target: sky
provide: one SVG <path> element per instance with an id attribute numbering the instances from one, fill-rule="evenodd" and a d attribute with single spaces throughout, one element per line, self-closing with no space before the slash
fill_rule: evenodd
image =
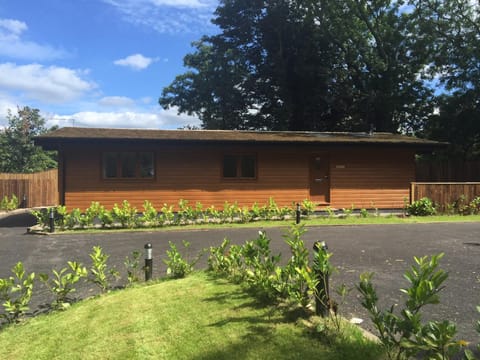
<path id="1" fill-rule="evenodd" d="M 193 50 L 191 43 L 200 39 L 202 35 L 215 33 L 216 29 L 210 22 L 218 0 L 0 0 L 0 128 L 7 124 L 6 117 L 9 109 L 15 114 L 17 107 L 27 106 L 38 109 L 47 122 L 47 126 L 58 126 L 175 129 L 188 125 L 200 125 L 199 119 L 184 114 L 178 115 L 176 109 L 163 110 L 157 102 L 163 88 L 171 83 L 176 76 L 185 72 L 183 57 Z"/>

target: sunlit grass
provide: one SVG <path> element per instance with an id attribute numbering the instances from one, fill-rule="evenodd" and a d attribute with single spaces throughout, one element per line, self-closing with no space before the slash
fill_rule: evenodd
<path id="1" fill-rule="evenodd" d="M 359 330 L 352 326 L 346 330 L 344 335 L 327 345 L 307 326 L 294 321 L 277 308 L 260 304 L 238 286 L 222 280 L 210 278 L 208 274 L 201 272 L 181 280 L 169 281 L 122 290 L 78 303 L 68 310 L 31 319 L 19 325 L 10 326 L 0 330 L 0 359 L 303 359 L 325 359 L 329 360 L 352 359 L 379 359 L 380 350 L 378 345 L 363 338 Z"/>

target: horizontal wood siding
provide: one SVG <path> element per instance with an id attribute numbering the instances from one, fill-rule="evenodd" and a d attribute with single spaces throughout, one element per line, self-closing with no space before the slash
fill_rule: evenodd
<path id="1" fill-rule="evenodd" d="M 306 158 L 299 160 L 295 154 L 291 154 L 287 151 L 273 151 L 269 149 L 249 149 L 233 147 L 181 147 L 166 146 L 154 149 L 156 160 L 156 175 L 154 180 L 103 180 L 101 173 L 101 149 L 96 148 L 80 151 L 73 149 L 65 153 L 66 171 L 66 181 L 65 202 L 68 207 L 78 207 L 83 209 L 89 206 L 92 201 L 98 201 L 110 208 L 116 203 L 120 203 L 125 199 L 140 209 L 145 199 L 151 201 L 155 207 L 161 207 L 162 203 L 177 204 L 180 199 L 188 200 L 191 204 L 199 201 L 205 206 L 223 207 L 224 201 L 235 202 L 242 206 L 251 206 L 254 202 L 265 203 L 272 197 L 281 206 L 290 205 L 308 197 L 308 163 Z M 253 153 L 257 155 L 258 174 L 256 180 L 240 180 L 222 179 L 221 174 L 222 154 L 231 153 Z M 147 151 L 153 149 L 143 148 L 138 151 Z"/>
<path id="2" fill-rule="evenodd" d="M 415 176 L 414 153 L 410 151 L 390 149 L 377 149 L 375 150 L 355 150 L 334 152 L 331 164 L 331 206 L 337 208 L 349 208 L 353 205 L 357 208 L 403 208 L 405 199 L 409 199 L 409 184 Z"/>
<path id="3" fill-rule="evenodd" d="M 93 201 L 99 201 L 109 209 L 116 203 L 120 203 L 125 199 L 141 210 L 144 200 L 150 200 L 158 209 L 163 203 L 177 204 L 179 199 L 187 200 L 192 204 L 199 201 L 206 207 L 212 205 L 221 209 L 225 201 L 236 202 L 242 206 L 251 206 L 254 202 L 265 203 L 272 197 L 281 206 L 291 205 L 309 197 L 309 159 L 311 155 L 320 152 L 329 152 L 331 171 L 331 206 L 336 208 L 349 207 L 353 204 L 359 207 L 397 208 L 403 207 L 403 198 L 409 195 L 410 184 L 414 179 L 413 152 L 403 150 L 347 149 L 343 150 L 307 147 L 283 146 L 254 146 L 201 145 L 179 146 L 170 145 L 151 147 L 135 147 L 133 151 L 155 151 L 156 175 L 154 180 L 103 180 L 101 172 L 101 151 L 128 151 L 124 148 L 112 148 L 90 147 L 66 149 L 64 155 L 66 179 L 65 184 L 65 204 L 70 208 L 78 207 L 84 210 Z M 221 179 L 222 156 L 226 153 L 240 153 L 257 154 L 257 180 L 241 180 Z"/>

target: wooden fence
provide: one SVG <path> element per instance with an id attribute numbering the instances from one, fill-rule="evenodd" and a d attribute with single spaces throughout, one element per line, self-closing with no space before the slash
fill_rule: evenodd
<path id="1" fill-rule="evenodd" d="M 23 207 L 33 207 L 58 205 L 58 173 L 57 169 L 53 169 L 47 171 L 30 174 L 22 174 L 0 173 L 0 199 L 7 195 L 10 199 L 12 195 L 18 196 L 19 204 Z"/>
<path id="2" fill-rule="evenodd" d="M 433 183 L 433 182 L 428 183 L 424 182 L 413 182 L 411 185 L 411 191 L 410 198 L 411 202 L 418 200 L 424 197 L 428 197 L 430 199 L 436 204 L 440 205 L 440 207 L 445 207 L 450 204 L 453 204 L 463 196 L 465 197 L 465 201 L 469 202 L 476 197 L 480 195 L 480 182 L 466 182 L 462 183 L 454 182 L 446 182 L 442 183 L 438 182 Z"/>

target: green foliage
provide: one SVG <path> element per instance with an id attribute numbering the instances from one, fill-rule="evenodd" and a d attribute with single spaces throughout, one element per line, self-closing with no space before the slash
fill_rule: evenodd
<path id="1" fill-rule="evenodd" d="M 48 274 L 43 273 L 39 274 L 40 281 L 45 284 L 55 297 L 52 307 L 58 310 L 63 310 L 67 308 L 72 300 L 69 296 L 77 290 L 73 286 L 88 274 L 87 269 L 80 264 L 74 261 L 67 261 L 69 268 L 65 267 L 58 271 L 54 269 L 52 271 L 53 276 L 50 278 Z"/>
<path id="2" fill-rule="evenodd" d="M 169 241 L 170 250 L 167 250 L 166 252 L 168 259 L 163 260 L 167 267 L 167 275 L 173 278 L 183 278 L 189 274 L 194 270 L 194 266 L 203 255 L 204 252 L 202 252 L 196 256 L 193 260 L 190 260 L 188 254 L 188 249 L 191 244 L 187 241 L 182 242 L 187 254 L 184 256 L 179 252 L 175 244 Z"/>
<path id="3" fill-rule="evenodd" d="M 430 216 L 435 214 L 436 210 L 434 205 L 432 201 L 428 198 L 424 197 L 424 198 L 418 200 L 409 205 L 407 205 L 406 210 L 408 215 L 419 216 Z"/>
<path id="4" fill-rule="evenodd" d="M 121 208 L 115 203 L 112 209 L 113 220 L 120 223 L 122 227 L 131 228 L 135 227 L 138 223 L 137 209 L 131 206 L 127 200 L 123 200 Z"/>
<path id="5" fill-rule="evenodd" d="M 149 226 L 154 227 L 158 226 L 160 221 L 158 211 L 156 210 L 151 202 L 147 200 L 145 200 L 143 205 L 144 211 L 143 211 L 141 220 L 145 225 Z"/>
<path id="6" fill-rule="evenodd" d="M 115 204 L 110 212 L 98 202 L 94 202 L 82 213 L 80 209 L 74 208 L 69 212 L 65 206 L 56 206 L 55 211 L 55 224 L 58 228 L 63 230 L 81 228 L 90 228 L 95 226 L 95 221 L 99 221 L 103 228 L 110 227 L 133 228 L 141 226 L 154 227 L 168 225 L 184 225 L 196 223 L 245 223 L 258 220 L 278 220 L 283 219 L 295 213 L 295 207 L 279 207 L 273 198 L 269 198 L 268 203 L 262 206 L 254 202 L 251 208 L 246 206 L 240 207 L 237 202 L 231 203 L 225 201 L 222 212 L 213 206 L 204 209 L 200 202 L 196 202 L 195 207 L 190 206 L 188 201 L 181 199 L 178 203 L 178 212 L 174 213 L 174 206 L 164 203 L 159 213 L 150 201 L 144 201 L 142 215 L 137 214 L 137 209 L 131 205 L 128 201 L 124 200 L 121 206 Z M 43 210 L 33 210 L 32 214 L 36 217 L 38 224 L 45 228 L 49 226 L 49 214 L 50 208 Z M 302 202 L 304 215 L 310 216 L 314 212 L 315 204 L 307 199 Z"/>
<path id="7" fill-rule="evenodd" d="M 31 210 L 31 214 L 35 217 L 37 224 L 43 228 L 47 227 L 49 223 L 49 208 L 45 208 L 47 209 Z"/>
<path id="8" fill-rule="evenodd" d="M 201 119 L 203 127 L 207 129 L 247 129 L 335 131 L 368 130 L 371 124 L 379 131 L 395 132 L 400 128 L 409 131 L 420 128 L 432 109 L 432 91 L 420 76 L 431 62 L 433 31 L 421 36 L 409 36 L 427 28 L 417 24 L 423 18 L 415 11 L 403 11 L 404 1 L 379 1 L 366 4 L 353 1 L 297 1 L 275 1 L 258 2 L 234 1 L 221 1 L 212 20 L 220 29 L 215 35 L 204 36 L 194 44 L 194 51 L 184 57 L 185 73 L 177 76 L 171 84 L 163 89 L 159 102 L 164 108 L 175 107 L 182 113 L 194 114 Z"/>
<path id="9" fill-rule="evenodd" d="M 290 248 L 291 256 L 286 266 L 281 269 L 280 276 L 279 290 L 283 297 L 287 298 L 291 301 L 299 304 L 305 308 L 310 304 L 312 293 L 316 286 L 315 280 L 309 265 L 309 252 L 306 248 L 301 236 L 306 232 L 304 225 L 292 225 L 284 236 L 285 241 Z"/>
<path id="10" fill-rule="evenodd" d="M 195 217 L 195 213 L 194 209 L 190 206 L 188 200 L 186 200 L 180 199 L 178 203 L 179 211 L 178 209 L 177 216 L 177 222 L 184 225 L 189 224 Z"/>
<path id="11" fill-rule="evenodd" d="M 308 199 L 303 199 L 301 206 L 303 215 L 304 214 L 308 217 L 314 214 L 315 210 L 316 210 L 316 206 L 314 202 Z"/>
<path id="12" fill-rule="evenodd" d="M 276 287 L 276 280 L 273 274 L 275 274 L 277 266 L 280 260 L 280 255 L 272 255 L 270 248 L 270 240 L 264 231 L 259 231 L 258 237 L 254 240 L 248 241 L 243 245 L 242 249 L 243 261 L 245 266 L 244 273 L 246 282 L 250 288 L 259 298 L 270 301 L 276 299 L 278 294 Z"/>
<path id="13" fill-rule="evenodd" d="M 161 209 L 160 219 L 160 223 L 169 225 L 173 223 L 175 216 L 173 209 L 173 205 L 171 205 L 169 206 L 168 204 L 164 203 Z"/>
<path id="14" fill-rule="evenodd" d="M 94 246 L 89 256 L 92 262 L 89 272 L 88 280 L 99 287 L 103 292 L 107 291 L 111 286 L 110 284 L 112 280 L 117 279 L 119 275 L 115 268 L 109 268 L 107 263 L 109 255 L 105 254 L 100 246 Z"/>
<path id="15" fill-rule="evenodd" d="M 14 323 L 19 321 L 19 318 L 29 310 L 29 305 L 32 295 L 35 277 L 35 273 L 26 274 L 24 267 L 22 262 L 18 262 L 11 270 L 14 275 L 7 278 L 0 279 L 0 300 L 3 301 L 2 306 L 5 313 L 0 313 L 0 319 L 4 319 L 9 323 Z"/>
<path id="16" fill-rule="evenodd" d="M 19 203 L 18 199 L 15 194 L 12 194 L 11 198 L 10 198 L 6 195 L 4 196 L 0 202 L 0 210 L 9 211 L 11 211 L 17 209 L 19 205 Z"/>
<path id="17" fill-rule="evenodd" d="M 38 109 L 33 109 L 26 106 L 22 108 L 18 107 L 15 115 L 11 110 L 8 110 L 7 118 L 8 124 L 4 130 L 0 132 L 0 172 L 15 173 L 31 173 L 56 168 L 57 165 L 55 153 L 44 151 L 39 147 L 34 145 L 33 138 L 38 135 L 44 134 L 50 130 L 45 127 L 45 121 L 40 115 Z"/>
<path id="18" fill-rule="evenodd" d="M 404 276 L 411 286 L 400 290 L 408 296 L 404 308 L 400 310 L 400 315 L 394 314 L 394 306 L 386 310 L 381 310 L 377 307 L 378 297 L 372 281 L 373 273 L 362 274 L 357 288 L 362 296 L 362 305 L 369 313 L 374 325 L 378 332 L 379 338 L 387 353 L 389 359 L 408 359 L 421 353 L 425 358 L 434 359 L 447 359 L 459 351 L 461 342 L 454 340 L 456 330 L 454 324 L 445 320 L 441 322 L 433 321 L 422 324 L 422 308 L 426 305 L 439 303 L 439 292 L 444 288 L 443 284 L 448 276 L 446 272 L 438 268 L 439 260 L 443 257 L 443 253 L 429 257 L 414 258 L 415 262 Z"/>
<path id="19" fill-rule="evenodd" d="M 127 278 L 128 284 L 132 284 L 140 281 L 141 272 L 140 261 L 141 252 L 137 250 L 136 250 L 132 252 L 130 257 L 126 255 L 124 263 L 127 273 Z"/>

